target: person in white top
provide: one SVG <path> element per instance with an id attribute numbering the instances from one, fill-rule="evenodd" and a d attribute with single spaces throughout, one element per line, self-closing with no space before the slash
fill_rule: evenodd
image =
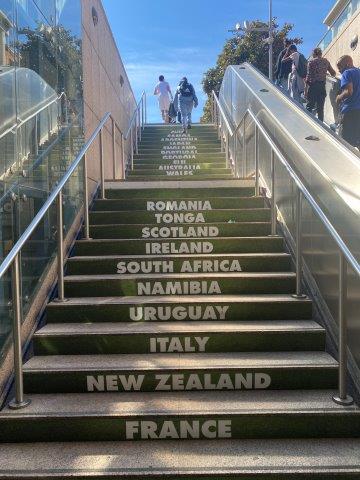
<path id="1" fill-rule="evenodd" d="M 162 119 L 163 119 L 165 123 L 169 123 L 169 114 L 170 102 L 172 101 L 173 97 L 169 83 L 165 81 L 164 76 L 160 74 L 159 82 L 156 86 L 154 91 L 154 95 L 158 96 L 159 107 L 162 115 Z"/>
<path id="2" fill-rule="evenodd" d="M 305 80 L 299 75 L 298 70 L 300 55 L 297 49 L 296 45 L 290 45 L 287 52 L 283 58 L 281 62 L 292 62 L 292 71 L 289 77 L 289 91 L 292 98 L 301 104 L 301 96 L 305 90 Z"/>

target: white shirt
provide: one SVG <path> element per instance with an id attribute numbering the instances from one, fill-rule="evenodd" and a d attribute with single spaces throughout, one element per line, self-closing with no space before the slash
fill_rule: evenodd
<path id="1" fill-rule="evenodd" d="M 155 95 L 167 96 L 172 93 L 171 92 L 170 87 L 168 82 L 164 81 L 161 81 L 156 85 L 155 90 Z"/>

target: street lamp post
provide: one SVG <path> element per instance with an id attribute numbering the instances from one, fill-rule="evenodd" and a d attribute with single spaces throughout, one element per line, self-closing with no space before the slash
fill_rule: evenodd
<path id="1" fill-rule="evenodd" d="M 273 78 L 273 44 L 274 40 L 273 31 L 273 15 L 272 0 L 269 0 L 269 40 L 268 38 L 269 46 L 269 78 L 272 82 Z"/>
<path id="2" fill-rule="evenodd" d="M 269 0 L 269 23 L 268 27 L 252 27 L 251 22 L 245 21 L 243 28 L 240 23 L 236 23 L 235 30 L 229 30 L 230 32 L 235 33 L 242 31 L 246 33 L 255 32 L 268 32 L 269 36 L 265 41 L 269 46 L 269 79 L 273 82 L 273 50 L 274 36 L 273 13 L 273 0 Z"/>

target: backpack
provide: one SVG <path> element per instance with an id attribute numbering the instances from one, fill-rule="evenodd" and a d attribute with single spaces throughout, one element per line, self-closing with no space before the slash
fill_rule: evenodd
<path id="1" fill-rule="evenodd" d="M 308 64 L 307 60 L 304 55 L 300 53 L 299 58 L 299 62 L 296 70 L 297 70 L 298 75 L 302 78 L 304 78 L 307 76 L 307 72 Z"/>
<path id="2" fill-rule="evenodd" d="M 182 82 L 179 86 L 179 94 L 185 97 L 190 97 L 194 95 L 194 91 L 192 86 L 190 83 Z"/>

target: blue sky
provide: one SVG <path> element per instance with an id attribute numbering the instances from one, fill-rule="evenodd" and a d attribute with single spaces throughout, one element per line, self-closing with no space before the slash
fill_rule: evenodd
<path id="1" fill-rule="evenodd" d="M 204 72 L 214 65 L 226 39 L 232 35 L 227 31 L 234 26 L 237 21 L 268 18 L 268 0 L 193 0 L 183 1 L 163 0 L 135 0 L 131 1 L 113 0 L 103 0 L 104 5 L 120 52 L 137 98 L 145 88 L 149 99 L 149 121 L 155 122 L 160 120 L 156 99 L 152 94 L 159 74 L 164 74 L 174 90 L 181 76 L 186 75 L 196 88 L 200 102 L 198 109 L 194 112 L 194 121 L 199 120 L 205 98 L 201 88 L 201 82 Z M 304 37 L 303 53 L 308 54 L 327 30 L 322 21 L 336 0 L 273 0 L 274 15 L 280 24 L 286 21 L 295 24 L 294 35 Z"/>

